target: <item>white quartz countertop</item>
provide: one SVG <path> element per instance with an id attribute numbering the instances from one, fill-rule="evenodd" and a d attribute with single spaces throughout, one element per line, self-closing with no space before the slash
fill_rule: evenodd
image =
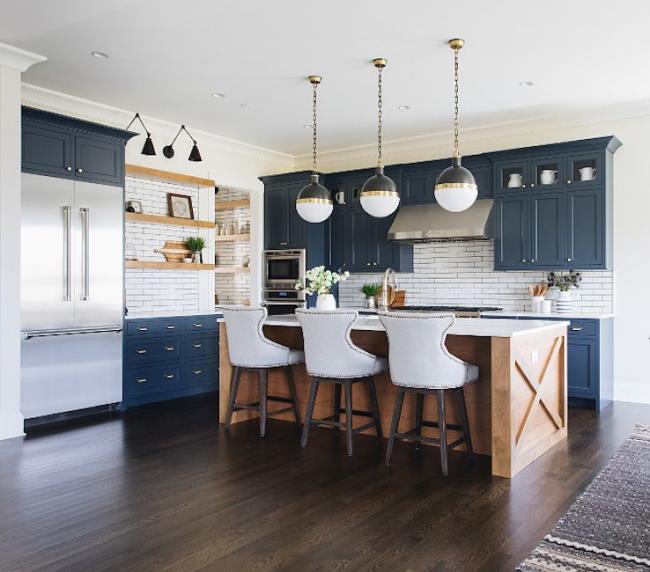
<path id="1" fill-rule="evenodd" d="M 168 318 L 173 317 L 210 316 L 221 317 L 222 313 L 218 310 L 206 310 L 204 311 L 166 311 L 139 313 L 130 313 L 124 317 L 126 319 L 124 320 L 139 319 Z"/>
<path id="2" fill-rule="evenodd" d="M 575 312 L 561 313 L 557 312 L 545 313 L 537 313 L 526 311 L 510 311 L 505 310 L 501 311 L 489 311 L 481 313 L 484 316 L 497 316 L 522 318 L 561 319 L 569 320 L 572 319 L 594 319 L 598 320 L 611 318 L 615 317 L 613 313 L 606 313 L 584 312 L 585 313 Z"/>
<path id="3" fill-rule="evenodd" d="M 483 320 L 479 318 L 457 318 L 448 333 L 452 335 L 491 337 L 513 337 L 554 328 L 559 325 L 570 326 L 569 321 L 519 320 L 512 319 L 494 320 Z M 377 316 L 362 316 L 353 326 L 353 330 L 380 331 L 385 331 Z M 299 327 L 299 322 L 294 315 L 268 316 L 263 325 L 291 327 Z"/>

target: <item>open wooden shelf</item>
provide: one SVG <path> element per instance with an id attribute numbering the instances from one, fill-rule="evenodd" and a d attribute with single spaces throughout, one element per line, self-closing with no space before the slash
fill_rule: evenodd
<path id="1" fill-rule="evenodd" d="M 142 177 L 146 177 L 158 180 L 169 181 L 191 185 L 211 187 L 215 187 L 216 183 L 214 180 L 188 175 L 156 169 L 132 164 L 126 164 L 126 175 Z"/>
<path id="2" fill-rule="evenodd" d="M 141 261 L 125 260 L 125 267 L 128 269 L 149 269 L 172 270 L 193 270 L 197 271 L 204 270 L 215 270 L 215 264 L 208 264 L 175 262 L 153 261 Z"/>
<path id="3" fill-rule="evenodd" d="M 238 208 L 250 208 L 250 199 L 238 199 L 240 200 L 220 201 L 215 201 L 215 211 L 232 210 Z"/>
<path id="4" fill-rule="evenodd" d="M 125 212 L 125 221 L 140 222 L 156 224 L 161 224 L 201 228 L 214 228 L 214 222 L 166 216 L 140 213 Z"/>
<path id="5" fill-rule="evenodd" d="M 250 241 L 250 233 L 245 233 L 243 234 L 221 235 L 215 237 L 215 242 L 222 242 L 243 241 Z"/>
<path id="6" fill-rule="evenodd" d="M 250 273 L 250 268 L 242 266 L 215 266 L 215 273 L 222 274 L 229 274 L 246 273 Z"/>

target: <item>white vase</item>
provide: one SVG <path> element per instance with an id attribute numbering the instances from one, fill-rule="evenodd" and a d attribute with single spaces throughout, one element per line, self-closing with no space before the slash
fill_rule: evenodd
<path id="1" fill-rule="evenodd" d="M 570 291 L 560 291 L 557 299 L 559 300 L 566 301 L 571 301 L 572 299 L 572 292 Z"/>
<path id="2" fill-rule="evenodd" d="M 336 310 L 336 301 L 335 297 L 331 294 L 321 294 L 317 296 L 316 308 L 319 310 L 331 311 Z"/>

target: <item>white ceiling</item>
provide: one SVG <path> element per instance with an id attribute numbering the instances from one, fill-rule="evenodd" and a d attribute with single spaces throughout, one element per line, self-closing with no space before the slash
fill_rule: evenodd
<path id="1" fill-rule="evenodd" d="M 461 52 L 461 117 L 464 127 L 543 116 L 650 98 L 650 33 L 650 1 L 556 0 L 537 1 L 509 0 L 458 0 L 451 2 L 424 0 L 194 0 L 190 1 L 152 0 L 95 2 L 86 0 L 0 0 L 0 41 L 48 56 L 48 62 L 34 66 L 24 75 L 25 82 L 178 123 L 293 155 L 309 154 L 311 133 L 302 126 L 311 122 L 311 92 L 305 76 L 314 72 L 325 77 L 319 91 L 319 135 L 322 150 L 371 143 L 376 135 L 376 72 L 368 60 L 381 55 L 390 61 L 384 74 L 385 138 L 393 140 L 450 128 L 452 86 L 452 53 L 446 45 L 448 37 L 463 36 L 467 45 Z M 111 59 L 102 60 L 89 56 L 91 50 L 108 52 Z M 534 81 L 532 88 L 520 88 L 519 81 Z M 211 97 L 212 91 L 226 94 L 224 100 Z M 399 111 L 399 105 L 411 105 L 411 111 Z"/>

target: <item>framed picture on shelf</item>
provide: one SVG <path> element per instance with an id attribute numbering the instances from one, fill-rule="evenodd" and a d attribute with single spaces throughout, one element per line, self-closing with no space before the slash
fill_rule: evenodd
<path id="1" fill-rule="evenodd" d="M 169 216 L 179 218 L 194 219 L 191 197 L 190 196 L 171 193 L 167 193 Z"/>

